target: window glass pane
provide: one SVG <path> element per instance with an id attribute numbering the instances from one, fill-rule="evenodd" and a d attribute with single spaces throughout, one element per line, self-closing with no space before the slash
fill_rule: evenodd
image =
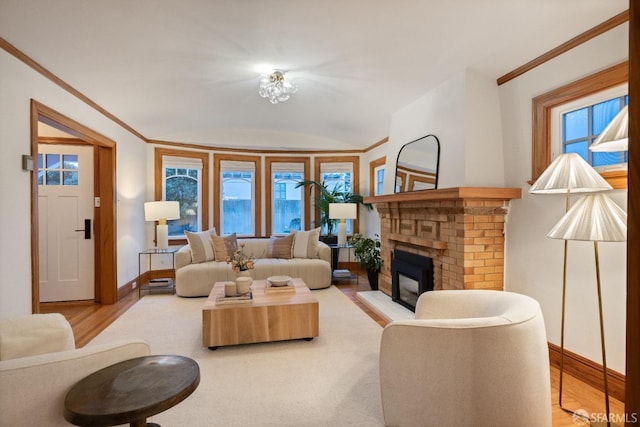
<path id="1" fill-rule="evenodd" d="M 60 155 L 58 154 L 46 154 L 46 168 L 49 169 L 59 169 L 60 167 Z"/>
<path id="2" fill-rule="evenodd" d="M 172 220 L 167 221 L 169 231 L 169 235 L 174 237 L 183 236 L 185 231 L 199 231 L 200 217 L 201 213 L 199 203 L 200 186 L 199 183 L 199 169 L 165 168 L 165 200 L 172 201 L 178 201 L 180 206 L 180 219 Z"/>
<path id="3" fill-rule="evenodd" d="M 600 134 L 616 115 L 620 110 L 620 98 L 616 98 L 611 100 L 599 103 L 593 106 L 592 117 L 592 134 L 596 135 Z"/>
<path id="4" fill-rule="evenodd" d="M 48 170 L 47 172 L 46 170 L 46 185 L 60 185 L 60 171 L 52 171 Z"/>
<path id="5" fill-rule="evenodd" d="M 321 183 L 322 181 L 330 192 L 341 193 L 352 192 L 352 172 L 338 172 L 334 173 L 330 172 L 323 172 L 321 175 Z M 346 223 L 347 234 L 352 234 L 353 230 L 353 220 L 347 218 Z M 337 233 L 337 227 L 338 221 L 334 220 L 333 234 Z M 323 226 L 321 233 L 327 233 L 327 227 Z"/>
<path id="6" fill-rule="evenodd" d="M 565 153 L 576 153 L 580 155 L 586 161 L 588 161 L 588 152 L 587 141 L 582 141 L 580 142 L 568 144 L 565 145 Z"/>
<path id="7" fill-rule="evenodd" d="M 37 185 L 42 185 L 44 184 L 43 179 L 44 172 L 43 170 L 39 170 L 37 176 Z"/>
<path id="8" fill-rule="evenodd" d="M 42 154 L 38 154 L 38 168 L 41 169 L 43 168 L 43 156 Z"/>
<path id="9" fill-rule="evenodd" d="M 78 169 L 78 156 L 76 155 L 63 155 L 63 169 L 67 169 L 76 170 Z"/>
<path id="10" fill-rule="evenodd" d="M 592 166 L 596 167 L 599 166 L 613 165 L 622 163 L 626 161 L 625 152 L 592 152 Z"/>
<path id="11" fill-rule="evenodd" d="M 222 173 L 222 227 L 221 234 L 225 235 L 235 233 L 242 235 L 254 235 L 254 227 L 253 191 L 254 172 L 240 171 L 226 171 Z"/>
<path id="12" fill-rule="evenodd" d="M 379 195 L 382 194 L 383 189 L 384 173 L 386 171 L 382 168 L 376 171 L 375 195 Z"/>
<path id="13" fill-rule="evenodd" d="M 63 185 L 70 186 L 77 186 L 78 184 L 78 172 L 76 171 L 64 171 L 63 174 Z"/>
<path id="14" fill-rule="evenodd" d="M 301 230 L 302 218 L 302 203 L 303 187 L 295 188 L 296 184 L 304 178 L 302 172 L 273 172 L 272 177 L 274 198 L 273 199 L 273 234 L 279 234 L 288 233 L 294 230 Z"/>
<path id="15" fill-rule="evenodd" d="M 588 107 L 563 114 L 563 137 L 564 141 L 568 141 L 580 138 L 585 138 L 588 134 Z"/>

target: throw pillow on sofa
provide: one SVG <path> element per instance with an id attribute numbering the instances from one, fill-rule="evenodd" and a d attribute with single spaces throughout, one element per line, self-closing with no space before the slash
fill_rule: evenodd
<path id="1" fill-rule="evenodd" d="M 294 239 L 294 234 L 290 234 L 287 236 L 280 237 L 274 236 L 271 237 L 269 243 L 267 256 L 270 258 L 291 259 Z"/>
<path id="2" fill-rule="evenodd" d="M 232 234 L 224 237 L 220 236 L 212 236 L 213 247 L 215 254 L 215 261 L 226 261 L 226 258 L 232 256 L 236 252 L 238 248 L 236 232 Z"/>
<path id="3" fill-rule="evenodd" d="M 319 227 L 315 229 L 307 231 L 293 231 L 294 238 L 293 249 L 293 258 L 317 258 L 319 237 L 320 235 L 320 229 Z"/>
<path id="4" fill-rule="evenodd" d="M 184 231 L 190 248 L 192 260 L 193 263 L 200 263 L 214 260 L 215 256 L 212 237 L 217 235 L 215 227 L 209 230 L 200 232 L 194 232 Z"/>

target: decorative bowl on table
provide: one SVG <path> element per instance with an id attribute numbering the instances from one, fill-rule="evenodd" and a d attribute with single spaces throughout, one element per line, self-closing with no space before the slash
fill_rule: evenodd
<path id="1" fill-rule="evenodd" d="M 278 287 L 282 286 L 286 286 L 290 283 L 291 277 L 282 275 L 283 276 L 272 276 L 267 278 L 267 282 L 272 286 Z"/>

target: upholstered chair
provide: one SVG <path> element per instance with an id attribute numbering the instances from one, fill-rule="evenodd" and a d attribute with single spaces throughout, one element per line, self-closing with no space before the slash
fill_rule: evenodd
<path id="1" fill-rule="evenodd" d="M 414 320 L 396 321 L 386 325 L 381 339 L 380 368 L 381 393 L 385 425 L 396 427 L 465 427 L 493 427 L 522 425 L 540 427 L 551 426 L 551 404 L 548 350 L 544 323 L 539 304 L 530 297 L 515 293 L 484 290 L 442 290 L 423 293 L 418 299 Z"/>
<path id="2" fill-rule="evenodd" d="M 61 314 L 35 314 L 23 317 L 0 320 L 0 426 L 11 426 L 33 425 L 42 426 L 70 426 L 63 415 L 65 397 L 70 388 L 77 382 L 88 375 L 107 366 L 136 357 L 144 356 L 150 353 L 149 345 L 142 341 L 131 340 L 106 345 L 86 346 L 80 349 L 75 349 L 74 338 L 71 326 Z"/>

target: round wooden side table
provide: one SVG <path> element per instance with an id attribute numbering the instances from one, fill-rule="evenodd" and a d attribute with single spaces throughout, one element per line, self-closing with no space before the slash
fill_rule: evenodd
<path id="1" fill-rule="evenodd" d="M 174 406 L 189 396 L 198 386 L 200 379 L 200 372 L 198 364 L 190 358 L 174 355 L 154 355 L 127 360 L 102 369 L 86 377 L 74 385 L 66 396 L 64 414 L 66 420 L 78 426 L 110 426 L 128 423 L 133 427 L 156 425 L 146 423 L 146 418 Z"/>

